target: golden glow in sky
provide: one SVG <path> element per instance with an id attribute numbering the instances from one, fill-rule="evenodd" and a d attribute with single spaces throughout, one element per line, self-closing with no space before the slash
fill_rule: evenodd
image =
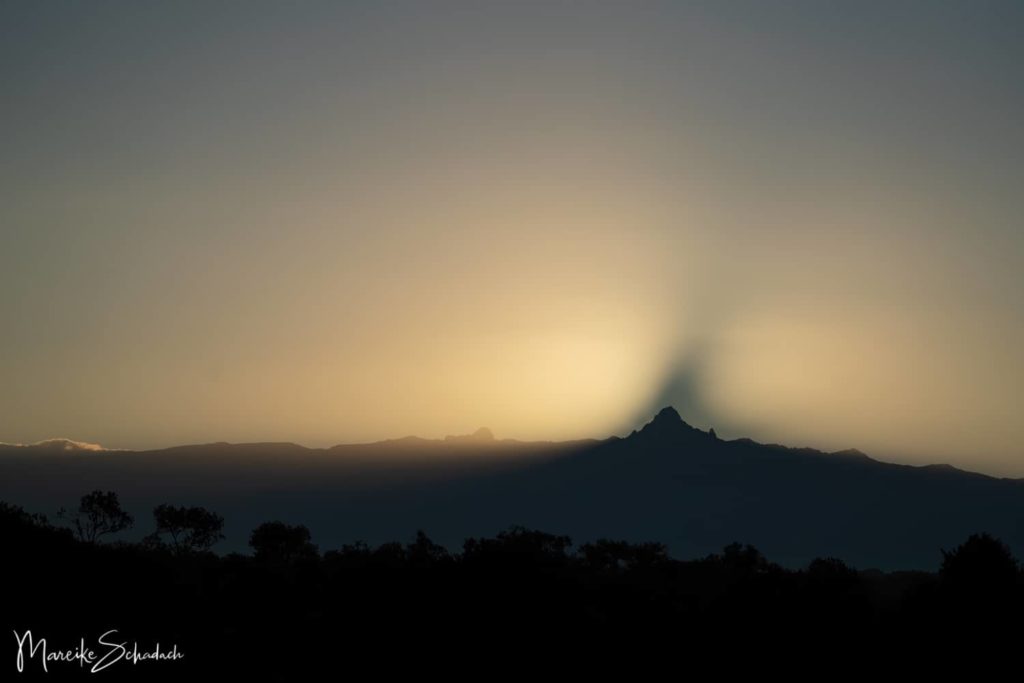
<path id="1" fill-rule="evenodd" d="M 965 467 L 1023 475 L 1024 422 L 1014 416 L 1024 384 L 1022 177 L 1020 49 L 999 18 L 981 13 L 968 25 L 950 8 L 921 16 L 882 4 L 837 12 L 652 6 L 640 11 L 619 4 L 409 5 L 402 12 L 340 4 L 287 12 L 255 2 L 244 17 L 186 5 L 154 9 L 127 4 L 111 17 L 83 6 L 58 15 L 26 10 L 1 22 L 6 137 L 0 183 L 0 380 L 0 439 L 27 442 L 62 435 L 110 446 L 141 448 L 200 441 L 292 440 L 311 445 L 492 428 L 500 438 L 563 439 L 625 433 L 664 402 L 679 405 L 684 418 L 734 436 L 829 448 L 855 447 L 905 462 L 950 461 Z M 679 366 L 692 378 L 673 395 L 663 392 Z"/>

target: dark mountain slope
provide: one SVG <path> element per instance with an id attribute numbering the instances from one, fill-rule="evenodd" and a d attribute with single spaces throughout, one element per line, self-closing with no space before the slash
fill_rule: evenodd
<path id="1" fill-rule="evenodd" d="M 377 543 L 410 536 L 418 527 L 453 547 L 469 536 L 491 535 L 513 524 L 571 535 L 577 543 L 601 537 L 665 541 L 677 557 L 710 554 L 733 540 L 750 543 L 781 562 L 797 566 L 817 556 L 835 555 L 861 567 L 911 568 L 936 566 L 942 548 L 950 548 L 972 532 L 985 531 L 1000 537 L 1019 552 L 1024 546 L 1024 482 L 995 478 L 942 466 L 914 467 L 878 462 L 855 450 L 832 453 L 761 444 L 745 439 L 726 441 L 686 424 L 674 409 L 665 408 L 646 426 L 624 438 L 564 443 L 528 443 L 488 438 L 490 433 L 446 440 L 406 439 L 312 450 L 293 444 L 213 444 L 144 452 L 106 451 L 88 453 L 0 447 L 0 498 L 42 513 L 73 506 L 81 494 L 95 488 L 116 490 L 138 519 L 137 537 L 150 530 L 149 509 L 160 503 L 203 505 L 225 515 L 227 540 L 221 550 L 244 550 L 250 529 L 269 518 L 307 524 L 323 550 L 361 539 Z"/>

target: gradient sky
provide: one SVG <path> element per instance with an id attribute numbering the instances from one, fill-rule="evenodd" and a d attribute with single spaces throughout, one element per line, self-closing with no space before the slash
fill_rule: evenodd
<path id="1" fill-rule="evenodd" d="M 498 436 L 557 439 L 621 433 L 670 402 L 691 422 L 733 436 L 828 448 L 858 447 L 880 457 L 911 463 L 941 461 L 1024 477 L 1024 124 L 1024 3 L 961 2 L 537 3 L 3 2 L 0 18 L 0 441 L 26 441 L 61 436 L 132 449 L 201 441 L 290 440 L 315 445 L 417 434 L 435 436 L 490 426 Z"/>

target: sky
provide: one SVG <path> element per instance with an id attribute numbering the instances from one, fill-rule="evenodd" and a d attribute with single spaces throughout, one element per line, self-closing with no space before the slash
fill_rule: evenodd
<path id="1" fill-rule="evenodd" d="M 665 404 L 720 435 L 834 449 L 853 447 L 902 463 L 944 462 L 1008 476 L 1024 476 L 1024 125 L 1024 5 L 1016 2 L 550 2 L 2 2 L 0 16 L 0 440 L 21 443 L 62 436 L 118 448 L 148 448 L 195 442 L 282 440 L 317 446 L 417 434 L 431 438 L 489 426 L 499 438 L 564 439 L 626 433 Z"/>

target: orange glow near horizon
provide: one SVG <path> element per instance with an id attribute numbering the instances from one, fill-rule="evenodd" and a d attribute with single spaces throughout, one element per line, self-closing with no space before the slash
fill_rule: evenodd
<path id="1" fill-rule="evenodd" d="M 149 448 L 189 442 L 283 440 L 318 446 L 415 434 L 431 437 L 489 427 L 501 438 L 566 439 L 624 434 L 663 403 L 676 403 L 686 419 L 720 434 L 832 448 L 854 447 L 905 461 L 937 461 L 1023 477 L 1024 422 L 1014 415 L 1024 384 L 1024 298 L 1019 79 L 1002 52 L 934 52 L 919 21 L 824 47 L 771 12 L 754 31 L 737 15 L 712 5 L 580 12 L 559 2 L 447 12 L 411 4 L 403 13 L 343 5 L 274 17 L 253 9 L 244 23 L 208 21 L 184 7 L 161 9 L 189 23 L 191 31 L 166 31 L 147 9 L 123 10 L 124 35 L 89 15 L 9 36 L 10 93 L 35 93 L 7 111 L 11 135 L 0 176 L 0 312 L 0 441 L 31 442 L 59 435 L 112 447 Z M 851 37 L 887 21 L 841 23 Z M 808 19 L 830 25 L 834 14 L 808 9 Z M 670 392 L 678 367 L 690 374 Z"/>

